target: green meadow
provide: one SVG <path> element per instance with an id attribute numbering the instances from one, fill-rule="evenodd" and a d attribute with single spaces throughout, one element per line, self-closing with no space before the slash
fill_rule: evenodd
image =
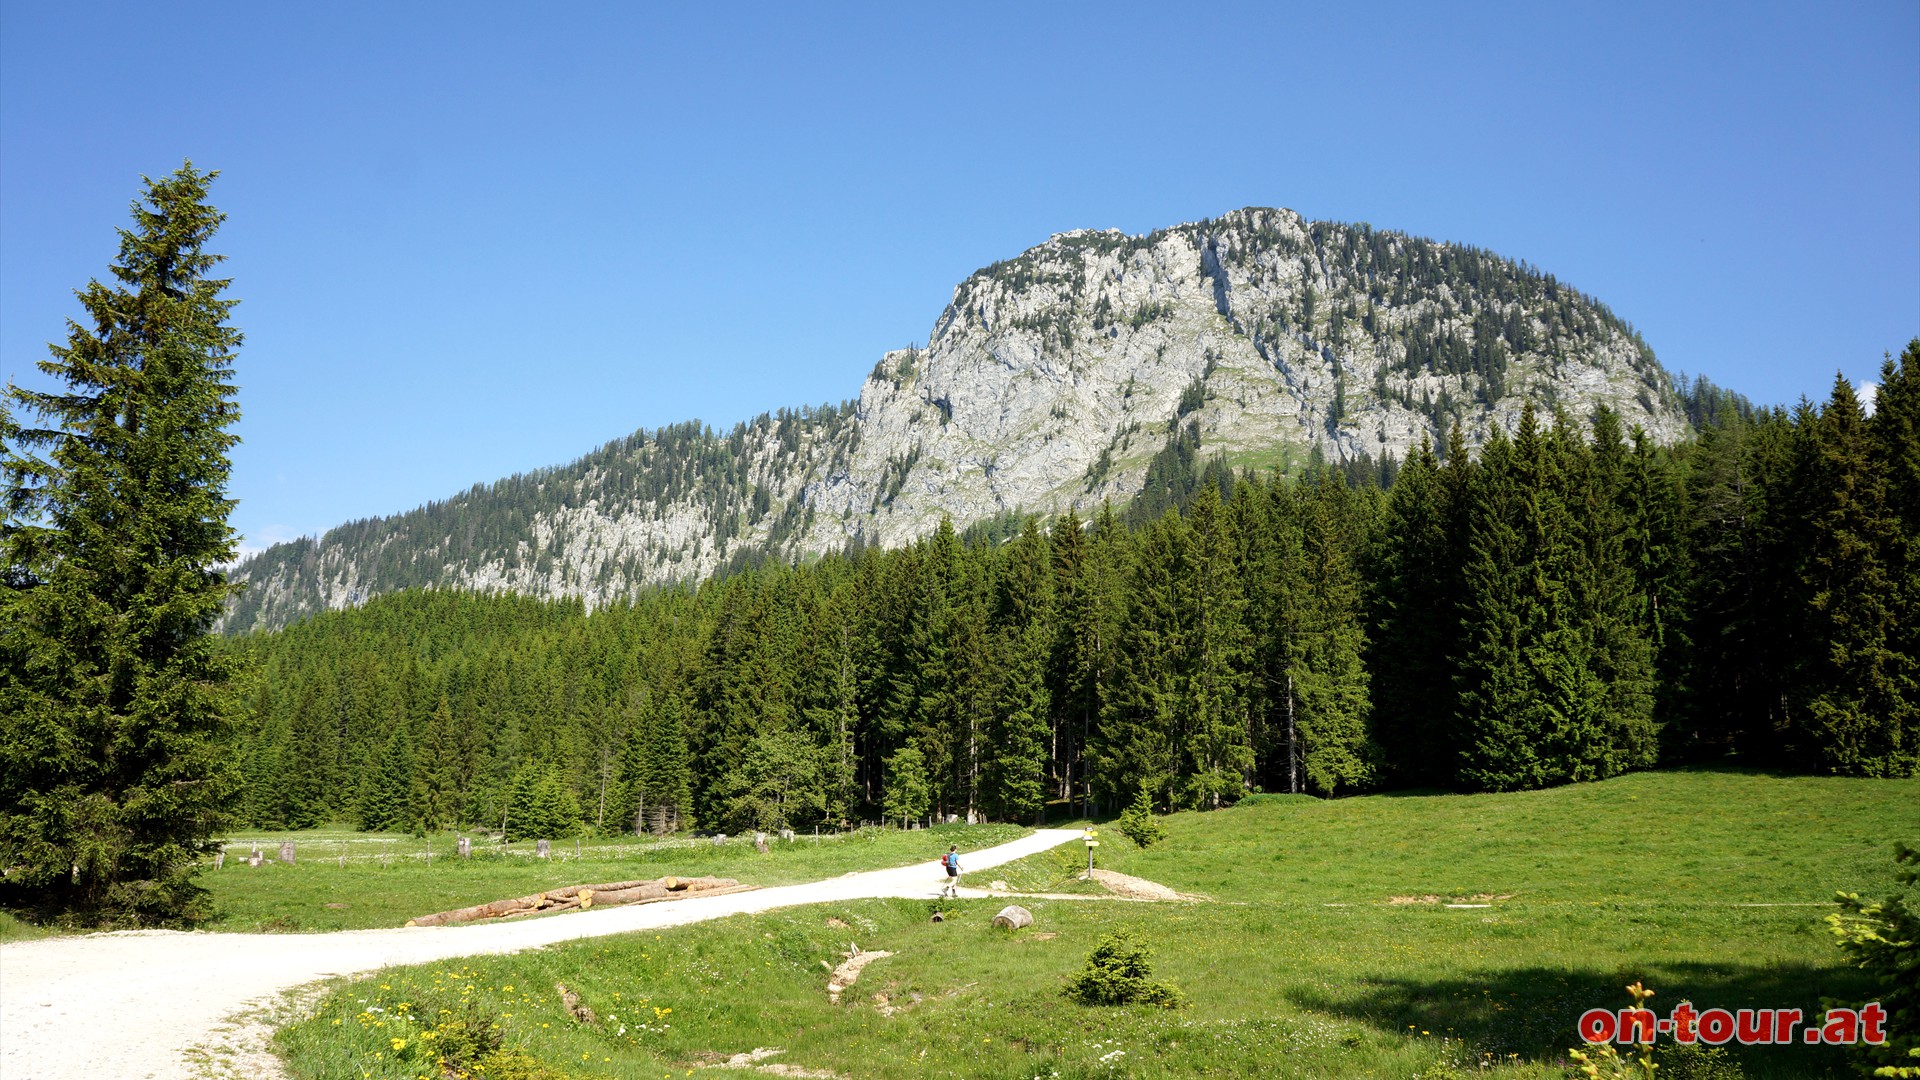
<path id="1" fill-rule="evenodd" d="M 749 837 L 730 837 L 723 846 L 706 841 L 586 840 L 555 842 L 550 858 L 535 858 L 531 842 L 502 847 L 498 842 L 475 839 L 471 859 L 455 858 L 456 834 L 444 833 L 428 838 L 325 829 L 231 837 L 224 867 L 204 873 L 198 880 L 211 892 L 217 914 L 205 929 L 229 931 L 325 931 L 403 926 L 408 918 L 569 885 L 678 875 L 727 877 L 762 886 L 803 883 L 846 873 L 936 859 L 952 843 L 974 850 L 1015 839 L 1027 830 L 1013 825 L 955 825 L 916 830 L 869 828 L 834 836 L 799 835 L 791 843 L 770 837 L 768 854 L 758 853 Z M 295 842 L 295 863 L 286 866 L 274 859 L 282 839 Z M 246 855 L 256 842 L 267 859 L 261 867 L 246 866 Z"/>
<path id="2" fill-rule="evenodd" d="M 1660 1012 L 1687 998 L 1698 1006 L 1819 1008 L 1822 997 L 1859 1000 L 1869 989 L 1841 963 L 1821 921 L 1835 889 L 1875 894 L 1892 890 L 1891 840 L 1920 832 L 1920 783 L 1711 771 L 1640 773 L 1601 783 L 1510 795 L 1387 795 L 1339 800 L 1259 796 L 1229 810 L 1170 816 L 1165 841 L 1143 851 L 1103 828 L 1100 864 L 1212 898 L 1206 902 L 1149 904 L 1101 900 L 1030 900 L 1036 926 L 1012 933 L 988 925 L 1003 900 L 963 901 L 933 924 L 931 902 L 875 901 L 810 907 L 498 957 L 388 971 L 340 984 L 278 1039 L 296 1078 L 451 1076 L 442 1048 L 498 1042 L 487 1076 L 648 1078 L 684 1075 L 744 1052 L 779 1049 L 764 1061 L 849 1077 L 1564 1076 L 1576 1017 L 1590 1006 L 1623 1007 L 1625 984 L 1644 979 Z M 1060 992 L 1101 936 L 1124 929 L 1154 950 L 1155 975 L 1184 989 L 1187 1008 L 1085 1007 Z M 1848 1076 L 1844 1055 L 1828 1048 L 1729 1048 L 1730 1059 L 1750 1077 Z M 1085 857 L 1078 845 L 980 875 L 1030 889 L 1059 883 Z M 828 1003 L 828 971 L 852 944 L 896 954 L 870 964 L 839 1005 Z M 560 1000 L 562 983 L 594 1014 L 589 1023 Z"/>

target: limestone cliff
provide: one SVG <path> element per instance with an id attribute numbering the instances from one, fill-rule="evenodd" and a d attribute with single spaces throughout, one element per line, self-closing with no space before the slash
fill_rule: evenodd
<path id="1" fill-rule="evenodd" d="M 396 588 L 431 585 L 579 597 L 592 606 L 654 583 L 693 580 L 757 559 L 795 559 L 860 543 L 898 545 L 932 529 L 944 513 L 960 527 L 1013 511 L 1052 513 L 1131 499 L 1150 461 L 1179 429 L 1237 466 L 1291 468 L 1317 454 L 1330 461 L 1395 456 L 1457 424 L 1475 445 L 1497 426 L 1511 431 L 1525 402 L 1586 416 L 1603 403 L 1662 442 L 1687 430 L 1667 375 L 1635 332 L 1600 304 L 1530 267 L 1481 251 L 1359 226 L 1306 221 L 1288 210 L 1249 209 L 1140 236 L 1090 231 L 1067 232 L 962 281 L 922 348 L 885 354 L 862 386 L 857 404 L 764 415 L 723 435 L 693 424 L 634 434 L 562 467 L 510 478 L 402 515 L 360 522 L 259 554 L 236 569 L 250 586 L 228 618 L 229 629 L 265 628 Z"/>

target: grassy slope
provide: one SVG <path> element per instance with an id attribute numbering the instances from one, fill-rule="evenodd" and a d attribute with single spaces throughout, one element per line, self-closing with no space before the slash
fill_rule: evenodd
<path id="1" fill-rule="evenodd" d="M 859 1076 L 1442 1076 L 1487 1065 L 1492 1076 L 1557 1076 L 1579 1011 L 1622 1003 L 1621 985 L 1645 977 L 1662 1011 L 1684 997 L 1701 1005 L 1817 1008 L 1820 998 L 1861 992 L 1818 923 L 1834 888 L 1880 893 L 1890 890 L 1889 842 L 1920 823 L 1920 784 L 1696 772 L 1637 775 L 1594 785 L 1507 796 L 1386 796 L 1327 802 L 1287 798 L 1168 819 L 1168 841 L 1143 852 L 1105 831 L 1102 864 L 1218 898 L 1201 905 L 1034 901 L 1035 929 L 1008 935 L 985 926 L 998 901 L 970 901 L 949 922 L 927 923 L 928 904 L 880 901 L 780 912 L 627 939 L 607 939 L 452 967 L 403 969 L 348 985 L 282 1037 L 298 1077 L 418 1076 L 394 1037 L 419 1050 L 418 1029 L 393 1017 L 400 1001 L 426 1014 L 468 1000 L 501 1015 L 508 1039 L 571 1076 L 654 1077 L 759 1046 L 785 1047 L 782 1061 Z M 1189 1010 L 1089 1009 L 1065 1002 L 1058 990 L 1103 932 L 1128 927 L 1157 949 L 1157 974 L 1186 988 Z M 1740 1055 L 1753 1076 L 1843 1075 L 1835 1054 L 1798 1048 L 1755 1048 Z M 869 967 L 847 1005 L 827 1004 L 824 968 L 848 942 L 899 953 Z M 1056 879 L 1072 852 L 992 873 L 1019 884 Z M 570 1020 L 551 989 L 557 981 L 577 990 L 603 1019 L 590 1028 Z M 1388 903 L 1388 898 L 1513 894 L 1483 909 Z M 874 992 L 912 1007 L 889 1019 L 874 1009 Z"/>

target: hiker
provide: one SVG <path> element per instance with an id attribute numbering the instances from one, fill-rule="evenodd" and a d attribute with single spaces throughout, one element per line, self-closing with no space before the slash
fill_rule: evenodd
<path id="1" fill-rule="evenodd" d="M 951 845 L 949 852 L 941 859 L 947 875 L 947 881 L 943 891 L 943 896 L 951 898 L 957 898 L 959 885 L 960 861 L 957 852 L 957 845 Z"/>

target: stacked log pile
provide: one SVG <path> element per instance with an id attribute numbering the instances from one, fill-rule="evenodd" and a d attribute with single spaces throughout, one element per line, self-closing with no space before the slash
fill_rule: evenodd
<path id="1" fill-rule="evenodd" d="M 407 927 L 423 927 L 508 918 L 542 912 L 584 910 L 591 907 L 653 902 L 698 895 L 711 896 L 751 890 L 757 886 L 743 885 L 732 879 L 704 877 L 696 878 L 665 878 L 562 887 L 535 894 L 422 916 L 408 921 Z"/>

